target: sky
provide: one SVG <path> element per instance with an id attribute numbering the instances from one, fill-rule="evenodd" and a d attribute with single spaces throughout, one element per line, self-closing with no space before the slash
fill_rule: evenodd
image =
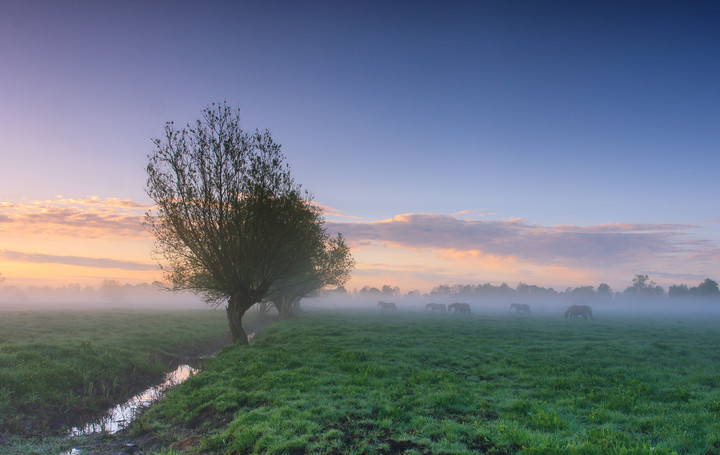
<path id="1" fill-rule="evenodd" d="M 557 289 L 606 283 L 619 292 L 638 274 L 648 274 L 658 285 L 697 284 L 708 277 L 720 281 L 720 180 L 716 177 L 720 163 L 720 3 L 711 1 L 664 2 L 488 1 L 233 1 L 64 1 L 4 0 L 0 5 L 0 267 L 4 286 L 97 285 L 109 279 L 133 284 L 161 279 L 142 216 L 153 204 L 145 193 L 147 157 L 168 120 L 180 126 L 195 121 L 209 103 L 224 101 L 240 109 L 244 129 L 268 129 L 282 148 L 295 178 L 325 209 L 328 230 L 346 235 L 357 263 L 347 289 L 388 285 L 425 292 L 440 284 L 529 283 Z"/>

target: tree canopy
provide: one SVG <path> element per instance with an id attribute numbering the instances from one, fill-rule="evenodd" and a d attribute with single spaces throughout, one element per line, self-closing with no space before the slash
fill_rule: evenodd
<path id="1" fill-rule="evenodd" d="M 720 290 L 717 282 L 709 278 L 707 278 L 697 286 L 690 288 L 686 285 L 683 284 L 670 286 L 668 293 L 669 297 L 716 297 L 720 296 Z"/>
<path id="2" fill-rule="evenodd" d="M 342 235 L 338 234 L 335 238 L 326 237 L 323 245 L 313 250 L 313 254 L 307 255 L 305 264 L 295 275 L 279 281 L 276 285 L 276 289 L 271 294 L 270 299 L 275 305 L 281 318 L 286 318 L 294 316 L 293 309 L 297 307 L 300 299 L 313 295 L 319 290 L 328 286 L 342 286 L 347 281 L 355 263 L 346 244 Z"/>
<path id="3" fill-rule="evenodd" d="M 626 288 L 624 292 L 624 295 L 632 297 L 662 297 L 665 293 L 662 287 L 656 284 L 654 281 L 650 280 L 648 275 L 636 274 L 634 278 L 632 279 L 633 285 Z"/>
<path id="4" fill-rule="evenodd" d="M 242 326 L 242 318 L 246 310 L 266 297 L 282 283 L 303 274 L 312 258 L 325 252 L 327 241 L 322 213 L 309 196 L 292 178 L 279 144 L 274 142 L 269 131 L 248 133 L 241 129 L 239 112 L 223 103 L 206 107 L 195 124 L 177 130 L 172 122 L 166 124 L 164 137 L 154 140 L 155 150 L 149 157 L 147 168 L 147 193 L 157 206 L 146 214 L 146 225 L 156 238 L 155 249 L 164 262 L 162 266 L 169 287 L 174 291 L 189 290 L 202 294 L 209 303 L 217 305 L 227 302 L 227 312 L 233 341 L 247 343 L 247 337 Z"/>

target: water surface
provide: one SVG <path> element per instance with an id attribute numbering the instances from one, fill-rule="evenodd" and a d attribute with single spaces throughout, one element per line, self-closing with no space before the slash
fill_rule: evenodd
<path id="1" fill-rule="evenodd" d="M 106 416 L 97 421 L 86 424 L 80 427 L 74 427 L 69 431 L 69 435 L 74 436 L 79 436 L 97 433 L 113 434 L 127 427 L 137 416 L 140 412 L 162 397 L 166 390 L 171 387 L 181 383 L 192 375 L 200 371 L 187 365 L 181 365 L 175 370 L 167 374 L 162 382 L 134 396 L 124 403 L 120 404 L 109 410 Z M 67 455 L 80 453 L 74 450 L 67 453 Z"/>

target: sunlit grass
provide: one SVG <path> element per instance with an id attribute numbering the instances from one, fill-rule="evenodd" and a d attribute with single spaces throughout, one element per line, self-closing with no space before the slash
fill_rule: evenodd
<path id="1" fill-rule="evenodd" d="M 271 326 L 252 346 L 227 349 L 206 367 L 206 371 L 180 386 L 130 428 L 136 434 L 151 432 L 168 446 L 191 436 L 200 436 L 199 442 L 179 453 L 495 453 L 547 453 L 590 454 L 613 453 L 720 453 L 720 429 L 717 416 L 720 409 L 720 329 L 717 320 L 608 319 L 565 321 L 556 319 L 483 316 L 377 314 L 315 314 Z"/>

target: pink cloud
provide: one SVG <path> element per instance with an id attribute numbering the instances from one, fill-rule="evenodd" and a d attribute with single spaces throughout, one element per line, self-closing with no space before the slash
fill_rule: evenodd
<path id="1" fill-rule="evenodd" d="M 688 257 L 692 260 L 707 262 L 720 262 L 720 248 L 714 248 L 716 249 L 703 250 L 692 254 Z"/>
<path id="2" fill-rule="evenodd" d="M 340 211 L 329 206 L 324 205 L 315 203 L 315 205 L 321 209 L 324 215 L 336 217 L 345 218 L 359 219 L 359 217 L 346 214 Z"/>
<path id="3" fill-rule="evenodd" d="M 140 262 L 119 260 L 107 258 L 93 258 L 89 257 L 52 255 L 39 253 L 31 253 L 8 250 L 0 250 L 0 259 L 10 262 L 48 263 L 98 268 L 111 268 L 138 271 L 145 271 L 158 270 L 157 265 Z"/>
<path id="4" fill-rule="evenodd" d="M 149 236 L 142 224 L 145 212 L 149 206 L 126 199 L 89 197 L 84 199 L 71 199 L 59 197 L 54 200 L 34 201 L 24 201 L 20 203 L 0 203 L 0 232 L 39 235 L 96 238 L 115 238 L 119 237 L 144 238 Z"/>

